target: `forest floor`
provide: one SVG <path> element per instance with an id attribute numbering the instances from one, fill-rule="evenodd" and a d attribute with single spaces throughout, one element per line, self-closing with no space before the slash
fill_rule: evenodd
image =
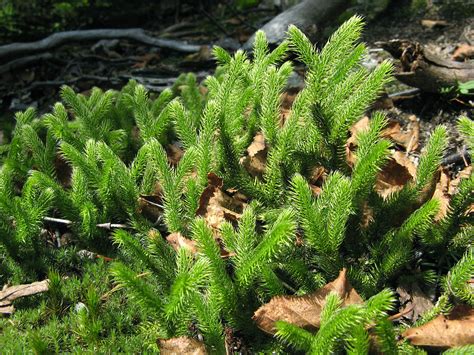
<path id="1" fill-rule="evenodd" d="M 40 112 L 46 112 L 58 98 L 59 87 L 64 84 L 71 85 L 76 91 L 86 92 L 95 86 L 105 89 L 118 89 L 132 78 L 143 84 L 150 90 L 158 92 L 171 85 L 180 73 L 192 71 L 197 74 L 198 79 L 204 79 L 214 69 L 214 62 L 206 45 L 216 44 L 234 50 L 244 43 L 256 29 L 275 15 L 274 10 L 254 11 L 247 13 L 218 6 L 212 13 L 183 8 L 176 17 L 170 16 L 146 25 L 145 29 L 155 36 L 204 45 L 199 53 L 189 55 L 147 46 L 129 41 L 108 40 L 94 43 L 70 44 L 51 51 L 52 58 L 39 62 L 32 66 L 0 74 L 0 142 L 8 142 L 13 124 L 13 113 L 33 105 Z M 371 67 L 390 55 L 378 49 L 377 42 L 399 38 L 418 41 L 437 54 L 449 58 L 459 45 L 466 41 L 466 36 L 474 25 L 474 18 L 460 18 L 459 14 L 449 15 L 436 13 L 408 14 L 406 9 L 401 10 L 393 6 L 367 24 L 363 39 L 368 45 L 370 54 L 366 64 Z M 450 133 L 449 154 L 459 150 L 461 144 L 454 123 L 459 116 L 469 114 L 473 108 L 472 101 L 450 96 L 419 92 L 401 96 L 396 94 L 411 88 L 395 80 L 387 89 L 387 94 L 396 96 L 384 101 L 381 108 L 388 110 L 390 118 L 399 122 L 403 130 L 416 118 L 419 128 L 419 142 L 421 147 L 434 126 L 440 124 L 447 125 Z M 431 28 L 421 23 L 423 19 L 441 20 L 440 24 Z"/>

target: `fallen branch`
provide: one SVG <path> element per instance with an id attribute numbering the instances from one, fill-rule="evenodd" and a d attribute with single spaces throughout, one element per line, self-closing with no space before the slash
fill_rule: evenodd
<path id="1" fill-rule="evenodd" d="M 108 29 L 86 30 L 68 31 L 55 33 L 41 40 L 35 42 L 21 43 L 16 43 L 0 46 L 0 62 L 12 58 L 24 56 L 42 52 L 55 48 L 67 43 L 83 41 L 89 41 L 105 39 L 127 39 L 153 46 L 170 49 L 178 51 L 191 53 L 199 51 L 201 46 L 173 40 L 163 39 L 157 38 L 147 35 L 143 29 L 136 28 L 134 29 Z"/>
<path id="2" fill-rule="evenodd" d="M 300 3 L 291 7 L 277 16 L 267 23 L 261 28 L 265 33 L 270 44 L 278 44 L 286 38 L 286 33 L 289 25 L 294 24 L 309 36 L 312 41 L 316 40 L 316 35 L 321 35 L 322 30 L 326 25 L 334 23 L 337 18 L 351 3 L 351 1 L 345 0 L 334 0 L 330 1 L 324 0 L 305 0 Z M 244 44 L 243 48 L 247 50 L 251 50 L 255 38 L 255 34 Z"/>
<path id="3" fill-rule="evenodd" d="M 48 290 L 49 282 L 48 278 L 46 280 L 35 282 L 29 284 L 13 285 L 15 286 L 5 287 L 0 293 L 0 314 L 12 314 L 15 309 L 11 302 L 19 298 L 45 292 Z"/>
<path id="4" fill-rule="evenodd" d="M 28 56 L 21 58 L 16 59 L 6 63 L 6 64 L 0 66 L 0 75 L 15 69 L 25 67 L 34 63 L 53 58 L 53 56 L 51 53 L 47 52 L 48 53 L 43 53 L 35 55 Z"/>
<path id="5" fill-rule="evenodd" d="M 447 88 L 457 87 L 459 82 L 466 82 L 474 80 L 474 64 L 467 62 L 464 63 L 443 59 L 423 48 L 421 44 L 407 40 L 401 40 L 397 39 L 387 42 L 376 43 L 401 62 L 395 75 L 398 80 L 410 86 L 419 88 L 425 92 L 439 93 L 442 89 Z"/>

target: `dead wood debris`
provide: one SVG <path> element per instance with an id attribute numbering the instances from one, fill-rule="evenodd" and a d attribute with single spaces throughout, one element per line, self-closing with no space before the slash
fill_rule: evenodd
<path id="1" fill-rule="evenodd" d="M 459 82 L 466 82 L 474 80 L 474 63 L 464 62 L 463 63 L 445 59 L 438 56 L 430 52 L 419 43 L 406 40 L 395 39 L 387 42 L 378 42 L 377 45 L 379 45 L 391 54 L 396 59 L 400 60 L 400 65 L 395 75 L 398 80 L 410 86 L 419 88 L 424 91 L 434 93 L 439 93 L 442 89 L 456 87 Z"/>
<path id="2" fill-rule="evenodd" d="M 2 291 L 0 291 L 0 314 L 10 314 L 14 313 L 15 309 L 11 302 L 19 298 L 34 295 L 40 293 L 47 292 L 49 284 L 49 280 L 47 278 L 46 280 L 30 283 L 32 284 L 26 284 L 16 285 L 8 287 L 5 285 Z"/>
<path id="3" fill-rule="evenodd" d="M 90 41 L 108 39 L 127 39 L 153 46 L 170 49 L 178 51 L 191 53 L 199 51 L 201 46 L 173 40 L 156 38 L 149 35 L 142 29 L 138 28 L 130 29 L 106 29 L 82 30 L 59 32 L 53 34 L 41 40 L 35 42 L 19 43 L 13 43 L 6 45 L 0 46 L 0 60 L 5 60 L 47 51 L 67 43 L 83 41 Z"/>

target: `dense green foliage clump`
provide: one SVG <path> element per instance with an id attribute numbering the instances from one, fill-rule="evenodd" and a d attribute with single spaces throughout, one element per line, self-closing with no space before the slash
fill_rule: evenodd
<path id="1" fill-rule="evenodd" d="M 386 317 L 394 309 L 395 297 L 390 289 L 405 281 L 431 285 L 441 296 L 436 307 L 419 322 L 426 322 L 456 302 L 474 303 L 467 281 L 474 271 L 472 214 L 464 213 L 473 202 L 474 175 L 462 181 L 445 218 L 435 223 L 440 203 L 426 192 L 433 182 L 446 144 L 446 128 L 437 126 L 420 158 L 416 178 L 402 189 L 383 200 L 374 189 L 377 175 L 389 158 L 391 143 L 380 135 L 387 122 L 383 113 L 373 113 L 369 128 L 358 134 L 354 167 L 347 164 L 345 146 L 349 129 L 364 113 L 390 78 L 391 64 L 383 61 L 372 73 L 359 64 L 367 49 L 359 40 L 363 20 L 355 16 L 340 27 L 321 51 L 316 49 L 296 27 L 290 27 L 287 40 L 270 52 L 263 32 L 257 33 L 252 61 L 240 50 L 232 56 L 219 47 L 213 50 L 219 64 L 216 75 L 205 79 L 206 90 L 199 90 L 194 74 L 183 75 L 174 86 L 153 99 L 143 86 L 131 82 L 119 92 L 95 89 L 87 96 L 77 94 L 69 87 L 62 88 L 62 102 L 55 105 L 52 112 L 38 119 L 33 109 L 17 114 L 17 124 L 0 173 L 0 283 L 33 281 L 49 275 L 54 284 L 37 309 L 13 316 L 31 323 L 31 328 L 11 330 L 5 322 L 0 328 L 12 351 L 17 347 L 69 351 L 82 347 L 93 351 L 116 347 L 116 351 L 156 349 L 155 340 L 183 336 L 201 337 L 210 351 L 225 353 L 225 335 L 230 329 L 255 350 L 289 350 L 288 346 L 316 354 L 344 350 L 357 354 L 369 351 L 368 327 L 373 324 L 383 351 L 413 350 L 409 344 L 395 342 L 398 331 Z M 251 318 L 255 310 L 275 295 L 308 294 L 334 279 L 344 267 L 353 286 L 368 302 L 343 308 L 337 295 L 329 294 L 321 318 L 321 329 L 314 334 L 288 323 L 277 322 L 277 338 L 267 336 L 257 328 Z M 238 222 L 223 222 L 217 229 L 196 215 L 211 172 L 222 178 L 225 188 L 236 189 L 249 198 Z M 290 49 L 307 67 L 306 86 L 297 96 L 285 121 L 280 120 L 280 98 L 294 65 L 285 59 Z M 263 134 L 268 149 L 263 177 L 253 177 L 240 162 L 258 131 Z M 69 219 L 72 241 L 64 247 L 48 245 L 44 216 Z M 110 298 L 100 299 L 109 283 L 104 264 L 96 265 L 77 256 L 77 249 L 93 250 L 114 258 L 109 273 L 122 289 Z M 307 181 L 314 166 L 324 167 L 328 174 L 319 196 L 313 195 Z M 146 217 L 138 201 L 144 196 L 159 198 L 162 214 L 156 221 Z M 163 236 L 178 232 L 197 243 L 196 254 L 187 248 L 173 249 Z M 459 124 L 472 149 L 474 134 L 472 121 L 464 117 Z M 179 162 L 169 160 L 166 149 L 172 142 L 185 150 Z M 74 340 L 54 339 L 40 335 L 50 331 L 75 332 Z M 129 229 L 104 230 L 100 224 L 113 222 L 127 225 Z M 12 344 L 15 330 L 28 334 L 28 342 Z M 362 222 L 368 209 L 374 213 L 368 226 Z M 87 311 L 77 310 L 78 301 L 85 304 Z M 229 253 L 227 258 L 221 258 L 221 247 Z M 58 274 L 72 277 L 62 281 Z"/>

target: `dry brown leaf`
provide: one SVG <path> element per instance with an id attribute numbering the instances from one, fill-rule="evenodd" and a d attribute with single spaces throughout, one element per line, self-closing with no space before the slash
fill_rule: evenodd
<path id="1" fill-rule="evenodd" d="M 364 201 L 362 207 L 362 215 L 361 220 L 359 224 L 361 228 L 361 229 L 366 230 L 369 226 L 374 220 L 374 212 L 373 208 L 369 205 L 368 201 Z"/>
<path id="2" fill-rule="evenodd" d="M 346 160 L 350 167 L 354 166 L 355 162 L 355 157 L 354 153 L 357 147 L 356 140 L 357 134 L 362 131 L 368 130 L 370 121 L 368 116 L 364 116 L 364 117 L 353 125 L 350 129 L 350 136 L 346 143 Z"/>
<path id="3" fill-rule="evenodd" d="M 199 91 L 202 96 L 206 96 L 208 93 L 209 89 L 206 87 L 202 85 L 199 86 Z"/>
<path id="4" fill-rule="evenodd" d="M 454 52 L 452 56 L 452 59 L 456 61 L 460 61 L 462 62 L 469 59 L 473 59 L 474 57 L 474 46 L 467 44 L 460 44 Z"/>
<path id="5" fill-rule="evenodd" d="M 166 239 L 175 250 L 177 251 L 181 248 L 185 248 L 189 250 L 194 255 L 197 251 L 196 242 L 192 240 L 188 239 L 183 236 L 179 232 L 175 232 L 170 234 L 166 237 Z"/>
<path id="6" fill-rule="evenodd" d="M 15 309 L 12 304 L 13 301 L 19 298 L 45 292 L 48 290 L 49 282 L 48 278 L 46 280 L 30 283 L 32 284 L 26 284 L 16 285 L 8 287 L 5 285 L 2 291 L 0 291 L 0 314 L 9 314 L 13 313 Z"/>
<path id="7" fill-rule="evenodd" d="M 268 147 L 266 146 L 264 137 L 262 133 L 257 133 L 254 138 L 253 141 L 247 149 L 247 155 L 241 158 L 241 163 L 249 173 L 251 175 L 254 177 L 262 177 L 265 171 L 266 161 L 267 159 Z"/>
<path id="8" fill-rule="evenodd" d="M 204 217 L 207 223 L 217 235 L 220 228 L 220 226 L 224 221 L 237 222 L 240 218 L 246 204 L 242 201 L 228 194 L 222 190 L 223 182 L 218 176 L 211 172 L 208 176 L 208 185 L 200 197 L 199 207 L 195 215 Z"/>
<path id="9" fill-rule="evenodd" d="M 440 203 L 440 207 L 438 212 L 435 217 L 435 221 L 438 221 L 442 219 L 447 215 L 449 208 L 450 197 L 449 190 L 450 182 L 450 178 L 446 171 L 443 169 L 441 172 L 439 181 L 437 182 L 435 190 L 433 197 L 437 199 Z"/>
<path id="10" fill-rule="evenodd" d="M 181 337 L 168 339 L 164 340 L 160 339 L 157 340 L 157 344 L 162 355 L 204 355 L 208 353 L 205 346 L 202 342 L 197 340 L 193 338 L 183 336 Z"/>
<path id="11" fill-rule="evenodd" d="M 400 190 L 409 182 L 413 180 L 416 175 L 416 167 L 403 152 L 396 151 L 378 175 L 375 188 L 377 192 L 381 197 L 386 198 L 395 192 Z"/>
<path id="12" fill-rule="evenodd" d="M 286 91 L 282 94 L 281 99 L 281 107 L 284 109 L 290 110 L 296 97 L 298 93 L 298 90 L 293 90 L 289 91 Z"/>
<path id="13" fill-rule="evenodd" d="M 328 173 L 328 172 L 324 167 L 320 166 L 314 166 L 311 171 L 309 178 L 309 185 L 312 191 L 314 196 L 319 196 L 319 195 L 322 191 L 322 186 L 327 177 Z"/>
<path id="14" fill-rule="evenodd" d="M 458 187 L 462 179 L 464 179 L 469 178 L 472 173 L 473 167 L 472 169 L 472 165 L 469 165 L 459 172 L 457 176 L 454 180 L 450 181 L 449 186 L 448 192 L 451 196 L 458 192 Z"/>
<path id="15" fill-rule="evenodd" d="M 156 53 L 147 53 L 137 58 L 139 61 L 135 63 L 132 67 L 135 68 L 142 69 L 148 66 L 149 63 L 155 60 L 157 61 L 160 59 L 160 55 Z"/>
<path id="16" fill-rule="evenodd" d="M 167 155 L 168 160 L 171 165 L 176 167 L 184 154 L 184 150 L 179 146 L 175 143 L 171 144 L 168 144 L 165 148 Z"/>
<path id="17" fill-rule="evenodd" d="M 447 171 L 442 170 L 434 192 L 433 197 L 437 198 L 440 202 L 440 209 L 438 213 L 435 218 L 436 221 L 443 219 L 448 213 L 450 201 L 452 197 L 458 190 L 458 186 L 462 179 L 468 178 L 472 172 L 472 166 L 468 166 L 459 173 L 455 179 L 451 179 Z"/>
<path id="18" fill-rule="evenodd" d="M 279 296 L 272 298 L 270 302 L 260 307 L 254 314 L 253 319 L 259 328 L 270 334 L 274 334 L 276 330 L 274 326 L 276 321 L 285 321 L 308 330 L 314 330 L 320 327 L 320 315 L 325 303 L 326 296 L 331 292 L 335 292 L 343 301 L 342 305 L 345 306 L 352 304 L 361 304 L 363 301 L 354 288 L 350 284 L 346 276 L 347 270 L 343 269 L 340 273 L 337 279 L 327 284 L 322 288 L 310 294 L 299 296 Z"/>
<path id="19" fill-rule="evenodd" d="M 449 315 L 440 315 L 431 321 L 419 327 L 408 329 L 401 335 L 413 345 L 430 347 L 435 348 L 442 348 L 442 349 L 460 346 L 474 344 L 474 309 L 468 306 L 462 305 L 455 307 Z"/>
<path id="20" fill-rule="evenodd" d="M 423 293 L 417 284 L 412 284 L 407 286 L 399 286 L 396 290 L 399 295 L 399 301 L 402 306 L 399 311 L 403 314 L 403 316 L 411 321 L 416 321 L 420 315 L 433 308 L 433 304 L 427 295 Z"/>
<path id="21" fill-rule="evenodd" d="M 280 127 L 283 127 L 284 124 L 287 120 L 290 115 L 291 111 L 290 109 L 281 108 L 280 111 L 279 123 Z"/>
<path id="22" fill-rule="evenodd" d="M 313 196 L 317 197 L 318 196 L 321 194 L 322 190 L 322 188 L 318 186 L 311 184 L 309 184 L 309 186 L 312 192 Z"/>
<path id="23" fill-rule="evenodd" d="M 406 131 L 402 131 L 402 128 L 399 122 L 392 120 L 389 121 L 387 126 L 382 132 L 382 136 L 391 139 L 393 142 L 402 147 L 408 152 L 418 149 L 419 139 L 419 124 L 415 116 L 411 115 L 409 118 L 410 122 L 407 127 Z"/>
<path id="24" fill-rule="evenodd" d="M 380 133 L 383 137 L 388 138 L 398 145 L 404 148 L 407 153 L 417 149 L 419 145 L 419 140 L 420 128 L 419 123 L 415 115 L 411 115 L 408 119 L 410 121 L 405 131 L 403 131 L 400 123 L 394 120 L 389 121 L 388 126 Z M 365 116 L 350 128 L 350 136 L 346 144 L 346 160 L 349 165 L 353 166 L 355 162 L 355 157 L 354 152 L 356 151 L 357 145 L 356 138 L 358 133 L 369 129 L 370 120 L 368 116 Z"/>

